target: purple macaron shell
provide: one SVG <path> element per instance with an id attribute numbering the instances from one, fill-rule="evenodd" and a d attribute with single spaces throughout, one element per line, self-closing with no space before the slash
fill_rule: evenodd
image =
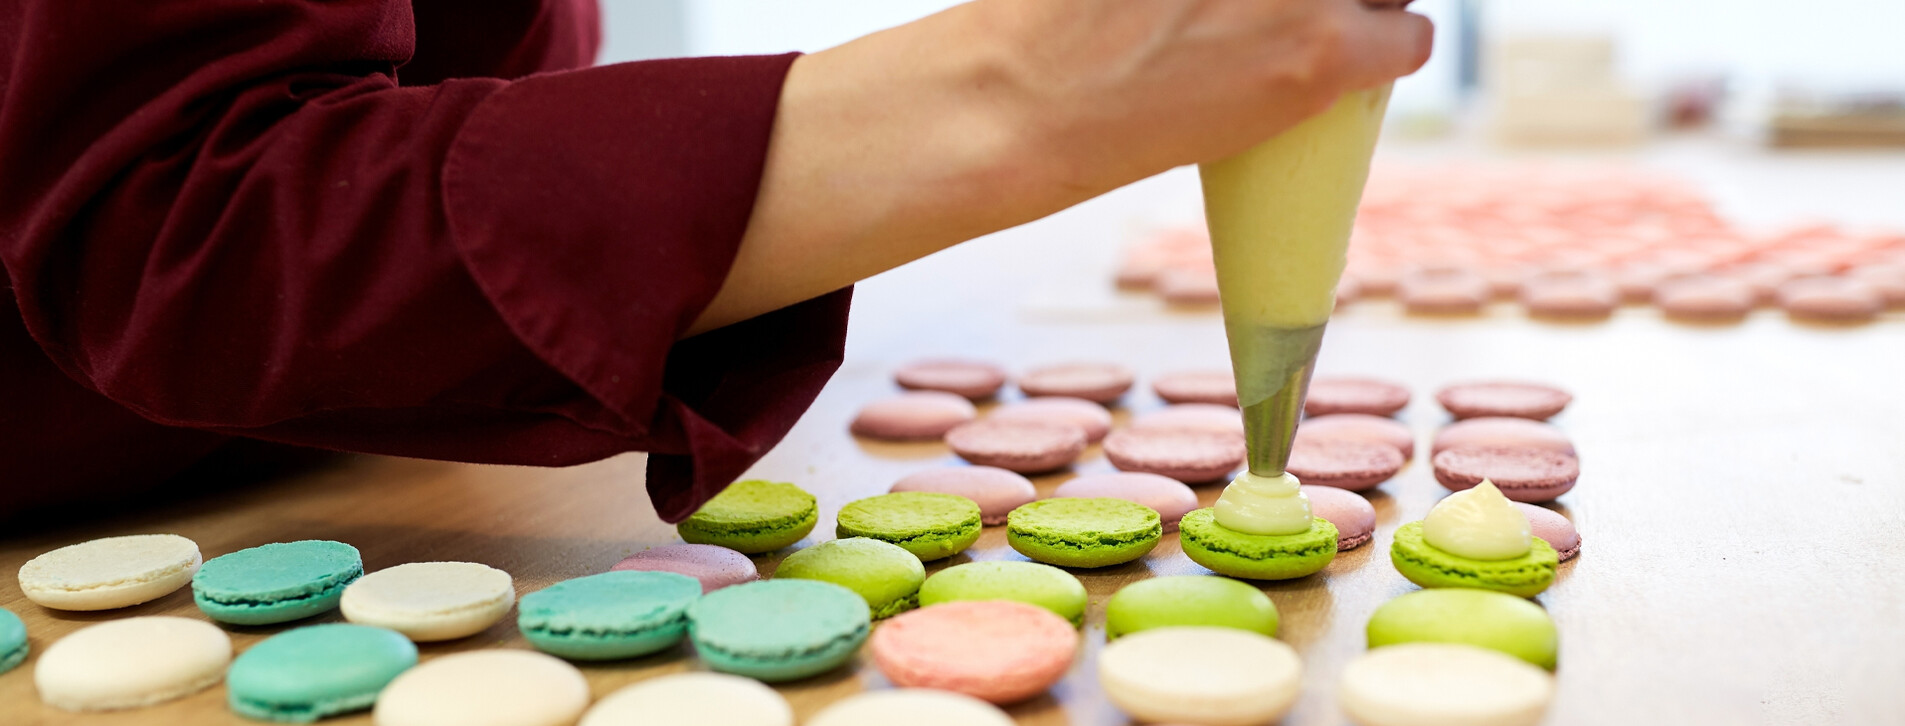
<path id="1" fill-rule="evenodd" d="M 1505 497 L 1514 501 L 1536 503 L 1550 501 L 1566 493 L 1574 487 L 1580 473 L 1579 461 L 1575 456 L 1531 447 L 1484 447 L 1449 449 L 1436 454 L 1431 461 L 1437 481 L 1453 492 L 1474 487 L 1484 480 L 1492 481 Z"/>
<path id="2" fill-rule="evenodd" d="M 945 441 L 954 452 L 972 464 L 997 467 L 1024 474 L 1041 473 L 1069 466 L 1087 447 L 1085 432 L 1077 426 L 995 421 L 987 419 L 961 425 L 947 432 Z"/>
<path id="3" fill-rule="evenodd" d="M 704 594 L 726 587 L 759 580 L 759 575 L 755 563 L 746 555 L 732 549 L 706 544 L 675 544 L 660 546 L 631 555 L 612 566 L 611 571 L 633 570 L 670 572 L 694 577 L 701 582 Z"/>
<path id="4" fill-rule="evenodd" d="M 1100 404 L 1080 398 L 1060 396 L 1045 396 L 1003 405 L 991 411 L 985 418 L 992 421 L 1023 422 L 1078 426 L 1086 435 L 1087 441 L 1093 443 L 1100 441 L 1108 434 L 1114 420 L 1110 411 Z"/>
<path id="5" fill-rule="evenodd" d="M 1161 399 L 1172 404 L 1199 403 L 1237 407 L 1237 397 L 1234 376 L 1229 370 L 1175 371 L 1158 377 L 1152 383 L 1153 392 Z"/>
<path id="6" fill-rule="evenodd" d="M 911 390 L 931 390 L 948 392 L 974 400 L 991 398 L 1008 379 L 1004 369 L 994 364 L 982 361 L 958 359 L 925 359 L 912 362 L 899 368 L 894 374 L 895 382 L 902 387 Z"/>
<path id="7" fill-rule="evenodd" d="M 958 495 L 972 500 L 979 505 L 983 524 L 988 525 L 1004 525 L 1010 511 L 1037 498 L 1033 483 L 1020 474 L 1000 468 L 988 466 L 965 466 L 927 470 L 904 477 L 891 487 L 891 492 L 931 492 Z"/>
<path id="8" fill-rule="evenodd" d="M 1577 529 L 1566 517 L 1552 510 L 1537 505 L 1514 501 L 1515 506 L 1528 518 L 1532 535 L 1549 543 L 1556 551 L 1560 561 L 1566 561 L 1576 556 L 1580 551 L 1581 539 Z"/>
<path id="9" fill-rule="evenodd" d="M 1126 428 L 1113 433 L 1104 440 L 1103 447 L 1107 459 L 1121 471 L 1153 473 L 1188 483 L 1204 483 L 1222 480 L 1243 465 L 1247 451 L 1243 437 L 1222 433 L 1189 429 L 1138 429 Z"/>
<path id="10" fill-rule="evenodd" d="M 1357 491 L 1373 488 L 1395 476 L 1405 462 L 1401 453 L 1390 443 L 1369 440 L 1320 438 L 1312 436 L 1295 440 L 1286 470 L 1303 482 Z"/>
<path id="11" fill-rule="evenodd" d="M 1388 417 L 1393 415 L 1409 404 L 1411 394 L 1407 388 L 1399 384 L 1378 379 L 1351 377 L 1319 377 L 1311 382 L 1304 405 L 1306 413 L 1312 416 L 1322 416 L 1334 414 L 1365 414 Z"/>
<path id="12" fill-rule="evenodd" d="M 1413 458 L 1415 447 L 1415 434 L 1407 425 L 1388 417 L 1357 413 L 1346 413 L 1315 416 L 1304 419 L 1300 424 L 1296 435 L 1300 438 L 1335 439 L 1353 439 L 1387 443 L 1397 448 L 1406 461 Z"/>
<path id="13" fill-rule="evenodd" d="M 1199 507 L 1199 502 L 1195 492 L 1182 482 L 1162 475 L 1138 472 L 1125 472 L 1083 475 L 1061 484 L 1053 493 L 1053 498 L 1111 498 L 1128 500 L 1142 504 L 1158 512 L 1165 532 L 1177 531 L 1179 521 L 1187 513 Z"/>
<path id="14" fill-rule="evenodd" d="M 1371 541 L 1376 524 L 1376 512 L 1370 502 L 1361 495 L 1345 489 L 1318 485 L 1303 485 L 1299 487 L 1309 500 L 1314 516 L 1321 517 L 1336 526 L 1339 535 L 1338 550 L 1345 551 L 1353 549 Z"/>
<path id="15" fill-rule="evenodd" d="M 1135 378 L 1131 370 L 1119 364 L 1105 363 L 1071 363 L 1041 367 L 1028 371 L 1019 377 L 1018 386 L 1028 397 L 1063 396 L 1082 398 L 1107 405 L 1112 404 L 1132 386 Z"/>
<path id="16" fill-rule="evenodd" d="M 1534 447 L 1567 454 L 1575 454 L 1575 448 L 1568 436 L 1555 425 L 1529 419 L 1509 417 L 1479 417 L 1455 422 L 1441 429 L 1434 438 L 1431 449 L 1432 454 L 1455 448 L 1496 447 Z"/>
<path id="17" fill-rule="evenodd" d="M 978 413 L 970 401 L 958 395 L 939 391 L 914 391 L 873 401 L 865 405 L 850 424 L 851 433 L 868 438 L 901 441 L 938 439 L 955 426 L 974 420 Z"/>
<path id="18" fill-rule="evenodd" d="M 1448 385 L 1438 392 L 1435 399 L 1456 419 L 1503 416 L 1545 420 L 1561 412 L 1572 400 L 1572 395 L 1566 391 L 1546 384 L 1514 381 L 1483 381 Z"/>
<path id="19" fill-rule="evenodd" d="M 1188 403 L 1172 405 L 1135 416 L 1128 427 L 1134 430 L 1161 429 L 1191 429 L 1230 434 L 1240 438 L 1244 436 L 1244 427 L 1240 410 L 1233 406 L 1203 403 Z"/>

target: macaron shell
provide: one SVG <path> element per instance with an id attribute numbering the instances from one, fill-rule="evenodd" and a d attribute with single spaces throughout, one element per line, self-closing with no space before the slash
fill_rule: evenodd
<path id="1" fill-rule="evenodd" d="M 1070 396 L 1108 405 L 1114 402 L 1132 386 L 1135 377 L 1129 369 L 1117 364 L 1105 363 L 1070 363 L 1041 367 L 1028 371 L 1018 379 L 1019 388 L 1029 397 L 1048 396 Z"/>
<path id="2" fill-rule="evenodd" d="M 1573 273 L 1569 274 L 1538 276 L 1525 282 L 1520 293 L 1521 302 L 1530 315 L 1538 317 L 1578 318 L 1606 318 L 1620 305 L 1621 291 L 1610 279 L 1591 273 Z"/>
<path id="3" fill-rule="evenodd" d="M 306 723 L 330 716 L 370 708 L 385 685 L 418 662 L 417 647 L 400 633 L 386 629 L 335 623 L 290 629 L 255 644 L 232 662 L 227 677 L 228 704 L 236 714 L 257 720 Z"/>
<path id="4" fill-rule="evenodd" d="M 578 726 L 697 726 L 727 724 L 739 726 L 794 726 L 794 714 L 789 704 L 778 692 L 752 679 L 717 673 L 689 672 L 650 678 L 621 688 L 602 698 L 584 715 Z"/>
<path id="5" fill-rule="evenodd" d="M 1333 439 L 1313 437 L 1297 438 L 1285 469 L 1302 482 L 1357 491 L 1373 488 L 1395 476 L 1405 462 L 1404 456 L 1390 443 L 1357 439 Z"/>
<path id="6" fill-rule="evenodd" d="M 1311 528 L 1303 533 L 1292 535 L 1254 535 L 1232 531 L 1216 523 L 1213 509 L 1205 508 L 1188 513 L 1180 524 L 1180 541 L 1186 555 L 1194 562 L 1216 573 L 1242 579 L 1277 580 L 1299 578 L 1319 572 L 1334 559 L 1339 534 L 1329 521 L 1319 517 L 1313 518 Z"/>
<path id="7" fill-rule="evenodd" d="M 1303 439 L 1349 439 L 1382 442 L 1394 446 L 1406 461 L 1413 458 L 1415 447 L 1415 434 L 1408 426 L 1391 418 L 1363 413 L 1340 413 L 1312 416 L 1301 421 L 1296 436 Z"/>
<path id="8" fill-rule="evenodd" d="M 1059 568 L 1039 563 L 1008 560 L 965 563 L 945 568 L 929 576 L 920 590 L 920 605 L 925 607 L 948 602 L 974 600 L 1011 600 L 1041 606 L 1077 626 L 1081 626 L 1089 598 L 1085 587 L 1075 576 Z"/>
<path id="9" fill-rule="evenodd" d="M 76 630 L 54 643 L 38 658 L 33 677 L 42 702 L 66 711 L 105 711 L 141 707 L 175 699 L 206 689 L 222 679 L 232 656 L 231 640 L 221 629 L 203 621 L 167 616 L 148 616 L 105 621 Z"/>
<path id="10" fill-rule="evenodd" d="M 1224 577 L 1201 575 L 1146 578 L 1129 584 L 1118 590 L 1108 602 L 1106 610 L 1106 634 L 1111 639 L 1160 627 L 1183 626 L 1231 627 L 1275 637 L 1279 623 L 1279 613 L 1269 597 L 1255 586 Z"/>
<path id="11" fill-rule="evenodd" d="M 811 532 L 818 520 L 817 501 L 813 495 L 791 483 L 748 480 L 733 483 L 706 503 L 694 514 L 676 525 L 677 532 L 687 543 L 723 546 L 747 554 L 757 554 L 774 551 L 792 545 Z"/>
<path id="12" fill-rule="evenodd" d="M 927 359 L 905 364 L 894 373 L 895 382 L 903 388 L 914 390 L 931 390 L 949 392 L 975 401 L 994 396 L 1007 380 L 1006 372 L 999 366 L 981 361 L 957 359 Z"/>
<path id="13" fill-rule="evenodd" d="M 30 645 L 23 622 L 16 614 L 4 608 L 0 608 L 0 674 L 4 674 L 24 662 L 29 653 Z"/>
<path id="14" fill-rule="evenodd" d="M 987 419 L 996 422 L 1018 422 L 1075 426 L 1085 433 L 1088 444 L 1103 440 L 1113 425 L 1113 416 L 1104 406 L 1086 399 L 1060 396 L 1044 396 L 999 406 L 987 414 Z"/>
<path id="15" fill-rule="evenodd" d="M 675 544 L 655 547 L 629 556 L 611 567 L 611 571 L 647 571 L 672 572 L 696 578 L 701 584 L 704 593 L 759 579 L 758 569 L 752 559 L 737 551 L 720 546 L 701 544 Z"/>
<path id="16" fill-rule="evenodd" d="M 1794 280 L 1779 287 L 1778 302 L 1792 318 L 1822 322 L 1860 322 L 1869 320 L 1878 315 L 1885 307 L 1884 298 L 1872 286 L 1857 280 L 1832 277 L 1817 277 Z"/>
<path id="17" fill-rule="evenodd" d="M 56 549 L 35 557 L 20 568 L 17 579 L 25 597 L 46 608 L 76 611 L 93 611 L 127 607 L 162 597 L 187 585 L 203 561 L 196 542 L 172 533 L 101 538 Z"/>
<path id="18" fill-rule="evenodd" d="M 1545 420 L 1561 412 L 1572 400 L 1572 395 L 1558 388 L 1542 384 L 1504 381 L 1453 384 L 1444 388 L 1436 394 L 1437 401 L 1457 419 L 1498 416 Z"/>
<path id="19" fill-rule="evenodd" d="M 938 391 L 916 391 L 873 401 L 862 407 L 849 426 L 851 433 L 868 438 L 897 441 L 917 441 L 938 439 L 955 426 L 972 421 L 977 417 L 977 410 L 970 401 L 959 395 Z"/>
<path id="20" fill-rule="evenodd" d="M 1240 437 L 1244 436 L 1244 428 L 1241 411 L 1233 406 L 1202 403 L 1186 403 L 1172 405 L 1135 416 L 1127 428 L 1133 430 L 1168 429 L 1184 429 L 1206 431 Z"/>
<path id="21" fill-rule="evenodd" d="M 992 466 L 1023 474 L 1043 473 L 1069 466 L 1087 447 L 1086 433 L 1075 426 L 982 420 L 957 427 L 947 432 L 945 441 L 955 454 L 976 465 Z"/>
<path id="22" fill-rule="evenodd" d="M 1011 726 L 1015 723 L 1011 717 L 991 704 L 962 694 L 926 689 L 895 689 L 860 693 L 829 705 L 806 722 L 805 726 Z"/>
<path id="23" fill-rule="evenodd" d="M 1002 468 L 986 466 L 961 466 L 922 471 L 903 478 L 891 487 L 890 492 L 932 492 L 962 496 L 972 500 L 980 507 L 982 524 L 992 526 L 1004 524 L 1010 511 L 1037 498 L 1036 487 L 1025 476 Z"/>
<path id="24" fill-rule="evenodd" d="M 1163 531 L 1158 512 L 1134 502 L 1109 498 L 1086 499 L 1067 498 L 1042 500 L 1025 505 L 1014 511 L 1008 518 L 1008 544 L 1019 553 L 1037 561 L 1062 567 L 1095 568 L 1125 563 L 1142 557 L 1155 547 Z"/>
<path id="25" fill-rule="evenodd" d="M 464 638 L 486 629 L 507 614 L 516 599 L 512 579 L 507 572 L 476 563 L 454 562 L 425 562 L 402 564 L 367 574 L 346 588 L 339 605 L 344 617 L 352 623 L 388 628 L 401 633 L 418 643 Z"/>
<path id="26" fill-rule="evenodd" d="M 972 500 L 955 495 L 925 492 L 902 492 L 874 496 L 851 502 L 836 514 L 836 536 L 841 538 L 866 537 L 896 544 L 922 561 L 933 561 L 960 553 L 977 541 L 982 529 L 981 510 Z"/>
<path id="27" fill-rule="evenodd" d="M 1339 702 L 1349 717 L 1362 726 L 1534 726 L 1541 722 L 1554 693 L 1553 677 L 1544 671 L 1512 657 L 1474 646 L 1438 643 L 1413 643 L 1374 649 L 1358 657 L 1344 671 L 1338 685 Z"/>
<path id="28" fill-rule="evenodd" d="M 1238 403 L 1234 374 L 1227 370 L 1201 370 L 1197 371 L 1181 371 L 1162 375 L 1152 381 L 1153 392 L 1161 399 L 1172 404 L 1198 403 L 1236 408 Z"/>
<path id="29" fill-rule="evenodd" d="M 1317 417 L 1340 414 L 1358 414 L 1385 417 L 1392 416 L 1408 405 L 1412 395 L 1405 386 L 1384 380 L 1358 377 L 1318 377 L 1310 383 L 1304 405 L 1306 415 Z"/>
<path id="30" fill-rule="evenodd" d="M 919 559 L 903 547 L 881 540 L 862 537 L 851 537 L 827 542 L 795 552 L 778 565 L 773 577 L 825 581 L 848 588 L 865 598 L 875 620 L 887 618 L 917 607 L 919 590 L 925 579 L 924 568 Z"/>
<path id="31" fill-rule="evenodd" d="M 589 705 L 590 693 L 588 682 L 574 666 L 546 654 L 523 650 L 474 650 L 438 656 L 400 675 L 385 689 L 374 707 L 375 726 L 563 726 L 573 723 Z"/>
<path id="32" fill-rule="evenodd" d="M 1526 599 L 1495 591 L 1461 588 L 1438 588 L 1410 592 L 1386 602 L 1371 615 L 1366 628 L 1367 643 L 1370 649 L 1412 642 L 1458 643 L 1486 648 L 1519 658 L 1541 668 L 1552 669 L 1557 665 L 1558 632 L 1553 620 L 1542 607 Z"/>
<path id="33" fill-rule="evenodd" d="M 1558 427 L 1544 422 L 1512 417 L 1477 417 L 1456 422 L 1440 429 L 1432 443 L 1431 454 L 1454 448 L 1477 447 L 1534 447 L 1572 455 L 1576 451 L 1569 437 Z"/>
<path id="34" fill-rule="evenodd" d="M 1104 440 L 1103 449 L 1108 460 L 1121 471 L 1157 474 L 1188 483 L 1203 483 L 1221 480 L 1242 466 L 1247 453 L 1244 440 L 1240 437 L 1199 430 L 1127 429 L 1114 432 Z"/>
<path id="35" fill-rule="evenodd" d="M 1052 498 L 1106 498 L 1123 499 L 1147 506 L 1159 514 L 1164 532 L 1177 532 L 1179 521 L 1183 515 L 1200 506 L 1196 493 L 1180 481 L 1157 474 L 1126 472 L 1122 473 L 1091 474 L 1080 476 L 1063 483 L 1053 491 Z"/>
<path id="36" fill-rule="evenodd" d="M 1559 561 L 1566 562 L 1579 554 L 1581 546 L 1581 538 L 1574 524 L 1561 514 L 1542 506 L 1521 502 L 1515 502 L 1515 506 L 1528 518 L 1532 535 L 1547 542 L 1556 550 Z"/>
<path id="37" fill-rule="evenodd" d="M 309 617 L 337 608 L 345 587 L 364 574 L 359 550 L 347 544 L 321 540 L 275 543 L 241 550 L 206 561 L 192 578 L 194 602 L 212 620 L 244 625 L 274 624 Z"/>
<path id="38" fill-rule="evenodd" d="M 1745 283 L 1724 277 L 1710 276 L 1699 276 L 1677 280 L 1662 286 L 1654 295 L 1654 302 L 1667 317 L 1675 319 L 1712 321 L 1717 320 L 1736 320 L 1751 312 L 1757 301 L 1754 290 Z"/>
<path id="39" fill-rule="evenodd" d="M 686 609 L 702 594 L 700 582 L 688 576 L 669 572 L 615 571 L 562 581 L 522 597 L 517 622 L 519 630 L 536 649 L 571 660 L 613 660 L 640 656 L 666 649 L 680 641 L 687 629 Z"/>
<path id="40" fill-rule="evenodd" d="M 1300 485 L 1300 490 L 1309 498 L 1314 516 L 1328 520 L 1338 531 L 1338 552 L 1351 550 L 1366 544 L 1372 540 L 1376 524 L 1376 512 L 1370 502 L 1360 494 L 1336 487 L 1309 485 Z"/>
<path id="41" fill-rule="evenodd" d="M 740 585 L 707 594 L 689 608 L 690 637 L 703 663 L 714 670 L 770 682 L 794 680 L 824 673 L 846 663 L 866 640 L 871 627 L 870 611 L 862 597 L 851 590 L 832 583 L 784 578 Z"/>
<path id="42" fill-rule="evenodd" d="M 1546 502 L 1560 496 L 1573 488 L 1580 474 L 1579 461 L 1574 456 L 1530 447 L 1490 447 L 1486 448 L 1452 448 L 1436 454 L 1433 459 L 1435 477 L 1444 487 L 1454 491 L 1462 491 L 1480 484 L 1484 480 L 1492 481 L 1508 499 L 1521 502 Z"/>
<path id="43" fill-rule="evenodd" d="M 1230 628 L 1177 626 L 1154 629 L 1123 637 L 1106 645 L 1099 657 L 1099 682 L 1107 697 L 1126 714 L 1141 722 L 1181 721 L 1209 726 L 1256 726 L 1281 719 L 1295 703 L 1302 678 L 1302 665 L 1293 648 L 1262 634 Z"/>
<path id="44" fill-rule="evenodd" d="M 1520 597 L 1533 597 L 1546 590 L 1555 578 L 1558 557 L 1552 547 L 1543 539 L 1532 537 L 1530 551 L 1521 557 L 1497 561 L 1472 560 L 1449 553 L 1428 544 L 1422 533 L 1422 522 L 1416 521 L 1403 524 L 1394 534 L 1390 555 L 1392 564 L 1408 580 L 1424 588 L 1449 587 L 1477 588 L 1503 592 Z"/>
<path id="45" fill-rule="evenodd" d="M 898 616 L 880 626 L 868 642 L 872 657 L 882 672 L 899 687 L 931 688 L 961 693 L 997 704 L 1017 703 L 1045 691 L 1069 671 L 1078 642 L 1078 633 L 1068 621 L 1041 607 L 1013 601 L 952 601 Z"/>

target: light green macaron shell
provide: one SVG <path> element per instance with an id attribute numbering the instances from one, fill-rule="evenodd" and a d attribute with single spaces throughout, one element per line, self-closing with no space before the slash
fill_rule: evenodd
<path id="1" fill-rule="evenodd" d="M 919 593 L 919 603 L 923 607 L 954 601 L 989 600 L 1012 600 L 1042 607 L 1080 626 L 1088 603 L 1087 591 L 1077 577 L 1056 567 L 1033 562 L 1009 561 L 986 561 L 968 563 L 945 568 L 927 578 Z"/>
<path id="2" fill-rule="evenodd" d="M 951 494 L 924 492 L 898 492 L 857 500 L 843 507 L 837 515 L 836 535 L 841 538 L 864 537 L 885 541 L 902 547 L 922 561 L 932 561 L 960 553 L 977 541 L 982 529 L 981 510 L 972 499 Z"/>
<path id="3" fill-rule="evenodd" d="M 1406 579 L 1425 588 L 1463 587 L 1492 590 L 1520 597 L 1532 597 L 1546 590 L 1554 580 L 1558 565 L 1558 555 L 1547 542 L 1532 536 L 1530 550 L 1520 557 L 1496 561 L 1477 560 L 1456 555 L 1430 545 L 1423 536 L 1421 521 L 1403 524 L 1395 533 L 1391 549 L 1391 562 Z"/>
<path id="4" fill-rule="evenodd" d="M 918 607 L 920 589 L 925 579 L 924 567 L 917 557 L 900 546 L 880 540 L 862 537 L 854 537 L 826 542 L 793 553 L 781 562 L 774 573 L 776 579 L 790 578 L 825 581 L 846 587 L 865 598 L 874 619 L 884 619 Z"/>
<path id="5" fill-rule="evenodd" d="M 1335 557 L 1339 532 L 1328 520 L 1318 517 L 1312 519 L 1312 525 L 1306 532 L 1290 535 L 1257 535 L 1238 532 L 1224 527 L 1216 522 L 1213 509 L 1205 508 L 1189 512 L 1180 523 L 1181 544 L 1187 556 L 1196 563 L 1222 575 L 1253 580 L 1282 580 L 1307 576 L 1323 570 Z"/>
<path id="6" fill-rule="evenodd" d="M 817 523 L 817 501 L 813 495 L 790 483 L 749 480 L 735 483 L 707 502 L 694 514 L 677 525 L 678 534 L 688 543 L 719 545 L 747 554 L 771 552 L 793 544 L 809 533 Z"/>
<path id="7" fill-rule="evenodd" d="M 1115 593 L 1107 605 L 1106 619 L 1107 638 L 1113 638 L 1154 628 L 1173 626 L 1208 626 L 1236 628 L 1275 637 L 1279 621 L 1279 613 L 1269 597 L 1256 587 L 1234 579 L 1205 575 L 1191 575 L 1150 578 L 1131 583 Z"/>
<path id="8" fill-rule="evenodd" d="M 1156 547 L 1162 532 L 1161 518 L 1156 511 L 1137 502 L 1108 498 L 1056 498 L 1027 503 L 1008 514 L 1008 543 L 1016 551 L 1034 560 L 1063 567 L 1094 568 L 1122 564 L 1142 557 Z"/>
<path id="9" fill-rule="evenodd" d="M 1416 642 L 1457 643 L 1492 649 L 1521 659 L 1539 667 L 1553 669 L 1557 663 L 1558 633 L 1554 622 L 1544 609 L 1527 599 L 1495 591 L 1464 588 L 1439 588 L 1412 592 L 1391 600 L 1374 611 L 1365 629 L 1369 648 Z"/>

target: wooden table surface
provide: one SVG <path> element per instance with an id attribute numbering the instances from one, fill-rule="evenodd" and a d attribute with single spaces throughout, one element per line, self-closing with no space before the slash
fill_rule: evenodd
<path id="1" fill-rule="evenodd" d="M 1586 546 L 1541 601 L 1562 630 L 1559 690 L 1548 724 L 1875 724 L 1905 721 L 1905 466 L 1905 314 L 1851 329 L 1798 326 L 1767 310 L 1736 326 L 1696 327 L 1666 323 L 1648 308 L 1628 308 L 1603 324 L 1537 324 L 1504 307 L 1474 319 L 1413 320 L 1379 301 L 1352 307 L 1333 321 L 1320 367 L 1326 373 L 1379 375 L 1408 383 L 1417 397 L 1401 418 L 1416 430 L 1421 450 L 1446 418 L 1430 399 L 1435 387 L 1456 380 L 1505 376 L 1551 381 L 1573 389 L 1578 400 L 1555 421 L 1573 436 L 1584 459 L 1581 485 L 1554 506 L 1577 523 Z M 906 359 L 945 353 L 993 358 L 1016 368 L 1070 359 L 1111 359 L 1136 368 L 1141 382 L 1117 412 L 1119 420 L 1161 405 L 1144 385 L 1158 373 L 1226 365 L 1220 322 L 1212 311 L 1175 311 L 1106 290 L 1116 247 L 1144 223 L 1194 218 L 1194 183 L 1181 171 L 1033 225 L 994 236 L 866 283 L 859 290 L 847 362 L 806 418 L 750 475 L 795 482 L 819 495 L 822 523 L 805 545 L 831 536 L 833 514 L 847 501 L 881 492 L 903 474 L 956 461 L 943 446 L 860 443 L 845 433 L 859 404 L 892 391 L 889 372 Z M 628 553 L 679 539 L 654 516 L 642 486 L 643 458 L 630 455 L 567 470 L 491 467 L 362 456 L 271 484 L 58 530 L 0 536 L 0 604 L 24 617 L 36 656 L 73 629 L 108 618 L 160 614 L 200 617 L 186 591 L 115 613 L 49 611 L 24 600 L 11 573 L 43 550 L 99 536 L 170 531 L 196 540 L 207 558 L 267 542 L 321 537 L 355 544 L 372 570 L 410 561 L 468 559 L 513 573 L 520 593 L 604 569 Z M 1339 557 L 1321 576 L 1263 586 L 1283 613 L 1280 637 L 1300 651 L 1306 667 L 1303 697 L 1286 725 L 1345 724 L 1333 700 L 1341 668 L 1364 647 L 1363 624 L 1381 602 L 1412 590 L 1384 555 L 1395 526 L 1421 517 L 1443 493 L 1420 458 L 1371 496 L 1379 514 L 1376 541 Z M 1128 565 L 1078 573 L 1092 597 L 1076 667 L 1050 694 L 1009 709 L 1022 725 L 1124 724 L 1095 683 L 1105 600 L 1123 584 L 1152 575 L 1200 573 L 1169 534 L 1151 555 Z M 0 677 L 0 724 L 249 724 L 226 711 L 222 686 L 158 707 L 114 714 L 70 715 L 40 705 L 28 663 Z M 864 657 L 851 668 L 779 688 L 803 717 L 850 693 L 887 684 Z M 598 697 L 635 680 L 698 667 L 686 647 L 644 659 L 583 667 Z M 485 647 L 524 648 L 511 617 L 469 640 L 423 646 L 424 657 Z M 1000 528 L 989 528 L 974 549 L 928 570 L 967 561 L 1016 558 Z M 1905 164 L 1853 161 L 1855 177 L 1905 190 Z M 278 629 L 228 627 L 240 651 Z M 1094 446 L 1074 471 L 1110 470 Z M 1070 473 L 1037 478 L 1046 494 Z M 1749 163 L 1743 174 L 1783 175 Z M 364 714 L 329 723 L 368 724 Z"/>

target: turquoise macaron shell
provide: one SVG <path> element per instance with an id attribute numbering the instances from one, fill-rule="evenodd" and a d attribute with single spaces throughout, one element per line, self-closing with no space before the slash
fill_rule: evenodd
<path id="1" fill-rule="evenodd" d="M 852 590 L 832 583 L 812 580 L 787 579 L 741 584 L 710 593 L 689 608 L 690 637 L 705 665 L 714 670 L 771 682 L 796 680 L 826 672 L 847 663 L 866 640 L 871 628 L 870 611 L 864 599 Z"/>
<path id="2" fill-rule="evenodd" d="M 20 665 L 28 657 L 29 643 L 23 621 L 15 614 L 9 610 L 0 607 L 0 673 L 4 673 Z"/>
<path id="3" fill-rule="evenodd" d="M 698 579 L 677 573 L 653 571 L 614 571 L 560 582 L 524 596 L 519 603 L 518 627 L 535 648 L 560 657 L 578 660 L 610 660 L 635 657 L 660 651 L 678 643 L 688 629 L 687 610 L 703 593 Z"/>
<path id="4" fill-rule="evenodd" d="M 238 551 L 205 561 L 192 580 L 194 602 L 211 620 L 240 625 L 259 625 L 286 622 L 320 614 L 337 608 L 345 587 L 364 574 L 359 550 L 345 543 L 319 540 L 268 544 Z"/>
<path id="5" fill-rule="evenodd" d="M 266 639 L 235 658 L 227 674 L 228 703 L 234 712 L 251 719 L 280 722 L 307 723 L 329 716 L 370 708 L 386 685 L 418 662 L 418 649 L 406 636 L 388 629 L 348 624 L 324 624 L 293 629 Z"/>

